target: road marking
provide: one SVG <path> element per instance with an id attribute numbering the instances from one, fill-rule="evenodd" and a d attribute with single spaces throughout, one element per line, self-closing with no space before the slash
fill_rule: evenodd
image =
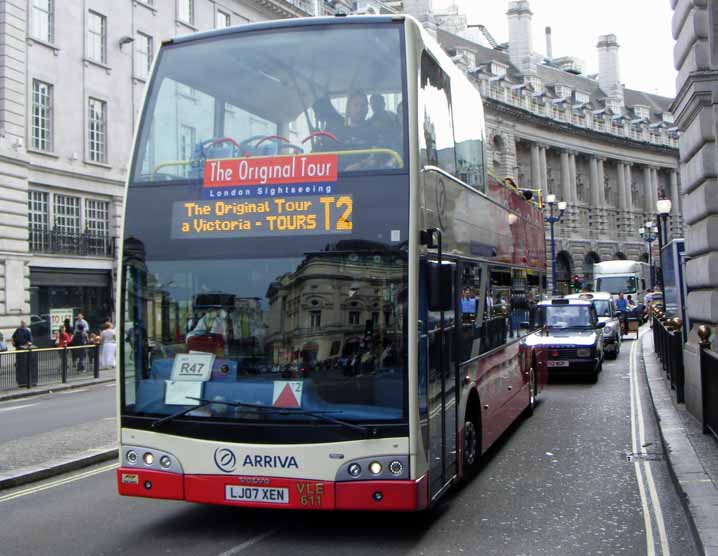
<path id="1" fill-rule="evenodd" d="M 40 492 L 59 486 L 67 484 L 102 473 L 109 470 L 119 467 L 119 463 L 115 463 L 90 471 L 82 473 L 63 479 L 58 480 L 34 487 L 32 487 L 4 496 L 0 496 L 0 503 L 12 500 Z"/>
<path id="2" fill-rule="evenodd" d="M 653 529 L 641 469 L 642 464 L 645 474 L 660 540 L 662 556 L 670 556 L 670 552 L 662 509 L 658 498 L 651 468 L 648 461 L 642 461 L 634 460 L 634 467 L 639 485 L 639 491 L 643 507 L 647 541 L 647 555 L 653 556 L 655 552 Z M 638 452 L 638 446 L 641 446 L 640 451 L 646 454 L 645 425 L 636 370 L 636 358 L 638 342 L 634 342 L 630 352 L 629 368 L 631 397 L 631 412 L 632 446 L 634 454 Z M 645 334 L 645 330 L 639 335 L 639 339 Z"/>
<path id="3" fill-rule="evenodd" d="M 278 532 L 281 528 L 277 528 L 266 531 L 261 534 L 251 538 L 244 542 L 218 555 L 219 556 L 233 556 L 256 544 L 260 542 L 266 538 Z"/>
<path id="4" fill-rule="evenodd" d="M 28 407 L 33 407 L 31 406 L 40 405 L 37 403 L 33 403 L 29 404 L 25 404 L 12 407 L 4 408 L 0 409 L 0 412 L 7 412 Z"/>

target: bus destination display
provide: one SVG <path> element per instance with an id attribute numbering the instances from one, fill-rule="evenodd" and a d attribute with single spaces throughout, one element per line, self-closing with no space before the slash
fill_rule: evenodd
<path id="1" fill-rule="evenodd" d="M 311 196 L 233 201 L 180 201 L 173 203 L 171 239 L 226 238 L 334 234 L 351 233 L 353 202 L 351 194 L 339 195 Z"/>

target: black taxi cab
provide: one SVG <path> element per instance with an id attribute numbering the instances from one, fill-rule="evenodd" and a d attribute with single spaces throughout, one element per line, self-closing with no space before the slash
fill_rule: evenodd
<path id="1" fill-rule="evenodd" d="M 585 375 L 592 382 L 596 382 L 603 366 L 603 330 L 605 323 L 599 321 L 594 304 L 590 300 L 565 298 L 543 301 L 538 304 L 533 325 L 542 329 L 528 336 L 525 342 L 532 346 L 545 348 L 547 355 L 547 366 L 550 375 L 567 374 Z"/>
<path id="2" fill-rule="evenodd" d="M 591 301 L 596 309 L 599 322 L 605 323 L 603 330 L 603 349 L 606 356 L 615 359 L 619 356 L 622 340 L 622 334 L 621 323 L 612 294 L 605 292 L 591 292 L 587 293 L 572 294 L 564 297 L 570 299 L 582 299 Z"/>

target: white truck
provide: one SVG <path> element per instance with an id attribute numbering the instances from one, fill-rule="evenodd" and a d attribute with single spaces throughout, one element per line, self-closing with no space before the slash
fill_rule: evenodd
<path id="1" fill-rule="evenodd" d="M 650 269 L 648 264 L 643 262 L 624 260 L 614 260 L 593 264 L 593 281 L 594 291 L 608 292 L 615 295 L 622 291 L 626 295 L 630 294 L 636 303 L 643 304 L 645 290 L 650 283 Z"/>

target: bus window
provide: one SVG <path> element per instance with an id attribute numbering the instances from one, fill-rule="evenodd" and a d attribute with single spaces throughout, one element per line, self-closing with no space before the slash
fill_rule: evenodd
<path id="1" fill-rule="evenodd" d="M 432 58 L 425 51 L 422 55 L 421 68 L 421 82 L 419 112 L 424 118 L 422 125 L 423 132 L 419 132 L 420 148 L 420 161 L 422 165 L 431 165 L 438 166 L 450 173 L 455 174 L 454 136 L 453 132 L 451 102 L 451 91 L 449 78 Z"/>
<path id="2" fill-rule="evenodd" d="M 479 312 L 481 269 L 479 265 L 474 263 L 463 263 L 462 268 L 459 309 L 461 317 L 460 348 L 459 356 L 462 362 L 479 355 L 481 323 Z"/>
<path id="3" fill-rule="evenodd" d="M 350 29 L 328 26 L 320 28 L 279 31 L 269 34 L 236 33 L 194 43 L 191 49 L 179 44 L 163 48 L 151 83 L 136 150 L 132 182 L 162 182 L 204 178 L 205 161 L 215 159 L 302 155 L 321 152 L 339 155 L 339 172 L 405 168 L 404 72 L 402 65 L 400 26 L 354 26 Z"/>
<path id="4" fill-rule="evenodd" d="M 464 118 L 458 117 L 453 119 L 453 125 L 455 141 L 456 175 L 459 179 L 485 193 L 485 175 L 483 147 L 484 143 L 484 128 L 479 122 L 483 121 L 483 117 L 473 118 Z M 462 79 L 452 80 L 451 87 L 454 114 L 463 114 L 474 113 L 482 108 L 474 104 L 475 93 L 471 84 Z"/>
<path id="5" fill-rule="evenodd" d="M 511 271 L 505 268 L 497 267 L 490 267 L 490 276 L 487 284 L 483 327 L 481 352 L 484 353 L 505 344 L 511 331 L 510 325 L 511 305 Z"/>

